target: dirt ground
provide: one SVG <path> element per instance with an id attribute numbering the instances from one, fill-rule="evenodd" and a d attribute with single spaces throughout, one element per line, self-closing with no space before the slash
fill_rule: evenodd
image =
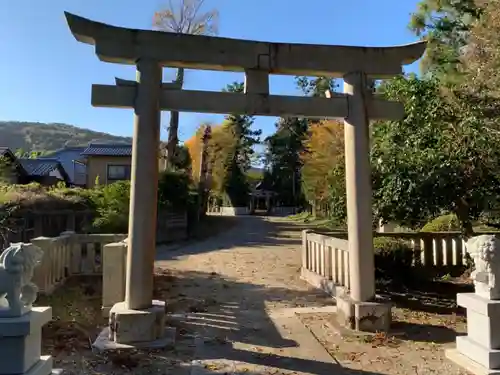
<path id="1" fill-rule="evenodd" d="M 456 294 L 470 287 L 446 282 L 421 285 L 416 290 L 396 290 L 387 287 L 380 291 L 395 301 L 393 331 L 387 335 L 359 335 L 342 329 L 335 324 L 332 299 L 309 286 L 299 278 L 300 260 L 300 226 L 279 218 L 244 217 L 222 234 L 175 250 L 158 247 L 154 298 L 167 300 L 168 324 L 177 328 L 176 345 L 157 351 L 118 352 L 105 354 L 92 352 L 90 344 L 106 321 L 100 317 L 101 286 L 99 278 L 75 280 L 48 299 L 41 299 L 38 304 L 54 305 L 55 321 L 44 330 L 44 352 L 55 356 L 55 365 L 66 369 L 68 374 L 150 374 L 157 373 L 179 375 L 234 374 L 468 374 L 444 359 L 444 348 L 452 347 L 457 332 L 464 332 L 465 321 L 461 311 L 457 310 L 454 302 Z M 315 312 L 299 309 L 317 307 Z"/>
<path id="2" fill-rule="evenodd" d="M 466 321 L 463 311 L 458 311 L 453 300 L 444 297 L 438 301 L 439 305 L 435 305 L 428 298 L 416 297 L 413 302 L 425 300 L 429 304 L 422 304 L 420 308 L 404 308 L 402 302 L 392 310 L 393 320 L 389 334 L 361 334 L 343 329 L 336 324 L 335 314 L 301 314 L 300 319 L 311 331 L 333 357 L 345 368 L 355 370 L 368 369 L 377 374 L 435 374 L 468 375 L 468 372 L 458 367 L 445 358 L 444 350 L 454 347 L 455 336 L 466 332 Z M 454 285 L 449 287 L 454 290 Z"/>

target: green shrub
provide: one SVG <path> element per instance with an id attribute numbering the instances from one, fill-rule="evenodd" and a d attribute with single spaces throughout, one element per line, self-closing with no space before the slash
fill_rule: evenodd
<path id="1" fill-rule="evenodd" d="M 103 233 L 126 233 L 128 229 L 128 222 L 130 195 L 130 181 L 120 181 L 112 184 L 101 186 L 91 189 L 92 201 L 96 208 L 98 215 L 94 221 L 92 227 L 92 231 Z M 193 190 L 189 176 L 185 173 L 181 171 L 173 171 L 167 170 L 159 174 L 158 189 L 158 208 L 176 211 L 189 211 L 189 208 L 196 205 L 196 197 L 193 197 Z"/>
<path id="2" fill-rule="evenodd" d="M 240 169 L 235 167 L 227 177 L 225 183 L 224 187 L 224 191 L 221 196 L 223 200 L 225 206 L 240 207 L 244 207 L 248 204 L 249 194 L 249 186 L 245 175 Z"/>
<path id="3" fill-rule="evenodd" d="M 455 214 L 446 214 L 448 215 L 443 215 L 435 218 L 424 225 L 421 229 L 422 232 L 438 232 L 457 231 L 461 230 L 459 221 Z"/>
<path id="4" fill-rule="evenodd" d="M 51 187 L 45 187 L 36 183 L 24 185 L 17 185 L 0 183 L 0 212 L 5 211 L 9 208 L 20 209 L 24 208 L 31 209 L 55 211 L 59 209 L 67 209 L 78 210 L 82 209 L 95 211 L 95 215 L 91 227 L 83 229 L 99 233 L 128 233 L 128 222 L 130 195 L 130 181 L 119 181 L 108 185 L 98 185 L 92 189 L 70 188 L 61 183 Z M 160 174 L 158 190 L 158 208 L 181 212 L 190 211 L 197 213 L 198 201 L 196 192 L 193 188 L 190 178 L 185 172 L 167 171 Z"/>
<path id="5" fill-rule="evenodd" d="M 86 190 L 77 188 L 68 188 L 63 184 L 58 184 L 58 186 L 50 187 L 43 186 L 38 183 L 32 183 L 23 185 L 19 184 L 6 184 L 0 183 L 0 211 L 5 206 L 16 206 L 22 209 L 26 209 L 42 211 L 43 210 L 55 211 L 61 209 L 69 209 L 78 210 L 92 207 L 92 203 Z"/>
<path id="6" fill-rule="evenodd" d="M 97 216 L 92 223 L 92 231 L 100 233 L 127 233 L 128 227 L 128 221 L 130 194 L 130 181 L 120 181 L 111 184 L 97 187 L 93 189 L 89 189 L 89 193 L 97 212 Z"/>
<path id="7" fill-rule="evenodd" d="M 170 209 L 180 211 L 185 211 L 189 208 L 187 207 L 196 204 L 196 196 L 193 196 L 194 187 L 189 175 L 183 171 L 178 171 L 168 170 L 161 173 L 160 172 L 158 186 L 158 203 L 160 208 Z"/>
<path id="8" fill-rule="evenodd" d="M 413 256 L 413 251 L 409 243 L 406 241 L 399 239 L 387 237 L 378 237 L 373 240 L 374 246 L 376 276 L 378 277 L 396 279 L 401 279 L 408 275 L 412 266 Z"/>

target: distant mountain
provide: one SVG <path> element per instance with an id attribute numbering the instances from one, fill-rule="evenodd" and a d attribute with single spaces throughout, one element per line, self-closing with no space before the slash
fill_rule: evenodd
<path id="1" fill-rule="evenodd" d="M 8 147 L 13 151 L 20 148 L 26 151 L 54 151 L 65 146 L 85 146 L 91 141 L 131 143 L 132 139 L 128 137 L 117 136 L 76 127 L 71 125 L 55 123 L 38 123 L 30 122 L 0 121 L 0 146 Z"/>

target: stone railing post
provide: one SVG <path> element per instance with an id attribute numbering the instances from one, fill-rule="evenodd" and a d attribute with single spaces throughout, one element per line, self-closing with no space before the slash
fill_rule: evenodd
<path id="1" fill-rule="evenodd" d="M 126 268 L 127 246 L 125 242 L 121 242 L 117 243 L 112 243 L 104 245 L 102 254 L 103 262 L 102 271 L 103 283 L 102 312 L 104 317 L 108 317 L 110 309 L 117 303 L 123 301 L 125 296 L 125 276 Z"/>
<path id="2" fill-rule="evenodd" d="M 308 233 L 312 233 L 312 230 L 307 229 L 302 231 L 302 249 L 301 253 L 302 257 L 302 268 L 307 269 L 309 269 L 308 260 L 308 243 L 307 239 Z"/>
<path id="3" fill-rule="evenodd" d="M 31 240 L 32 244 L 40 248 L 43 253 L 41 261 L 39 265 L 34 272 L 33 281 L 38 287 L 40 291 L 46 294 L 50 294 L 54 288 L 52 275 L 53 271 L 52 266 L 51 252 L 52 238 L 46 237 L 38 237 Z"/>
<path id="4" fill-rule="evenodd" d="M 60 234 L 61 237 L 65 237 L 66 241 L 63 257 L 64 271 L 64 278 L 71 276 L 72 272 L 72 265 L 74 254 L 76 250 L 75 232 L 71 230 L 67 230 Z"/>

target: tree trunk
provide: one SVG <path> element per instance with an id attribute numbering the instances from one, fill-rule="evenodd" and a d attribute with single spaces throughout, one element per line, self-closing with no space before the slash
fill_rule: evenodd
<path id="1" fill-rule="evenodd" d="M 179 138 L 178 140 L 179 117 L 179 112 L 175 111 L 171 111 L 170 123 L 169 128 L 167 145 L 166 150 L 166 163 L 169 168 L 174 164 L 173 161 L 175 157 L 177 149 Z M 174 82 L 180 84 L 180 88 L 182 89 L 184 81 L 184 68 L 179 68 L 177 71 L 176 78 Z"/>
<path id="2" fill-rule="evenodd" d="M 472 222 L 470 219 L 469 208 L 467 201 L 462 197 L 457 204 L 457 208 L 455 213 L 460 223 L 462 234 L 467 238 L 471 238 L 474 234 Z"/>

